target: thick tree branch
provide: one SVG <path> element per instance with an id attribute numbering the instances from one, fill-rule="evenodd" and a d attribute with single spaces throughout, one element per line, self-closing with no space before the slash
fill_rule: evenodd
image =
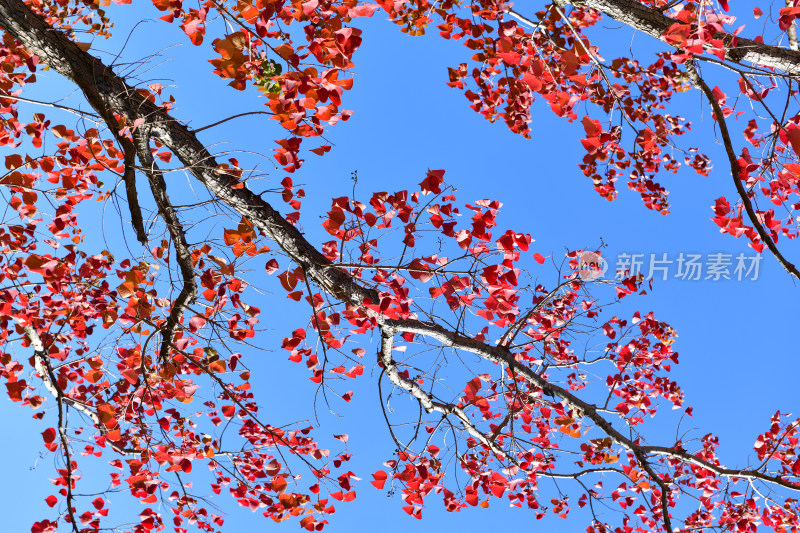
<path id="1" fill-rule="evenodd" d="M 162 340 L 159 353 L 159 359 L 163 363 L 168 360 L 175 331 L 187 307 L 195 301 L 198 290 L 191 254 L 186 240 L 185 231 L 175 210 L 172 205 L 166 190 L 166 183 L 163 176 L 154 160 L 150 147 L 149 138 L 145 130 L 140 128 L 134 132 L 136 151 L 147 176 L 159 213 L 166 225 L 175 249 L 175 254 L 183 282 L 182 288 L 178 296 L 173 302 L 171 311 L 165 323 L 161 328 Z"/>
<path id="2" fill-rule="evenodd" d="M 676 21 L 670 18 L 657 9 L 645 6 L 635 0 L 556 0 L 555 4 L 561 6 L 569 5 L 594 9 L 634 29 L 660 40 L 664 34 Z M 716 38 L 725 40 L 725 58 L 738 63 L 743 61 L 765 67 L 773 68 L 791 75 L 800 75 L 800 52 L 776 46 L 760 43 L 750 39 L 723 34 L 718 34 Z"/>
<path id="3" fill-rule="evenodd" d="M 729 469 L 708 462 L 680 449 L 655 446 L 642 445 L 629 438 L 615 428 L 610 422 L 600 415 L 596 406 L 581 399 L 569 391 L 549 382 L 529 367 L 518 362 L 511 351 L 503 347 L 493 346 L 445 329 L 437 324 L 415 320 L 385 320 L 383 327 L 384 334 L 407 332 L 438 340 L 441 344 L 473 353 L 486 360 L 507 366 L 546 395 L 561 398 L 569 408 L 586 417 L 614 441 L 636 455 L 649 454 L 668 456 L 701 466 L 723 477 L 756 479 L 779 485 L 800 492 L 800 485 L 788 481 L 778 476 L 770 476 L 761 472 L 745 469 Z"/>
<path id="4" fill-rule="evenodd" d="M 772 476 L 759 471 L 764 465 L 761 466 L 756 469 L 732 469 L 719 466 L 699 458 L 683 450 L 658 446 L 641 446 L 642 451 L 648 454 L 660 455 L 679 459 L 687 463 L 694 464 L 713 472 L 720 476 L 728 478 L 738 478 L 752 480 L 757 480 L 777 485 L 795 491 L 800 491 L 800 484 L 790 482 L 777 476 Z"/>
<path id="5" fill-rule="evenodd" d="M 358 285 L 345 271 L 328 267 L 332 262 L 305 240 L 298 230 L 288 222 L 268 203 L 245 187 L 233 188 L 237 183 L 235 177 L 217 170 L 217 162 L 189 128 L 172 118 L 162 109 L 138 93 L 98 59 L 85 52 L 60 32 L 54 30 L 20 0 L 0 0 L 0 25 L 44 63 L 79 86 L 92 106 L 107 119 L 109 111 L 125 116 L 129 124 L 138 118 L 144 118 L 151 134 L 165 144 L 200 182 L 228 206 L 252 222 L 303 268 L 307 275 L 325 291 L 340 300 L 355 305 L 361 305 L 367 300 L 373 303 L 378 302 L 378 292 Z M 115 119 L 108 127 L 119 127 Z"/>

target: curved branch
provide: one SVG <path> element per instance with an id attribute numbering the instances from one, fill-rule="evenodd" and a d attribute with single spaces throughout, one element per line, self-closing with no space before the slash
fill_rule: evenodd
<path id="1" fill-rule="evenodd" d="M 32 325 L 25 324 L 21 320 L 16 319 L 25 332 L 27 338 L 34 350 L 34 367 L 48 392 L 58 401 L 59 411 L 62 404 L 66 404 L 74 408 L 88 417 L 104 437 L 108 432 L 106 428 L 95 411 L 89 406 L 64 394 L 57 384 L 57 380 L 50 363 L 50 358 L 38 334 Z M 138 454 L 140 451 L 120 447 L 113 442 L 107 439 L 108 444 L 117 452 L 121 454 Z"/>
<path id="2" fill-rule="evenodd" d="M 713 92 L 698 73 L 696 67 L 692 61 L 686 61 L 686 68 L 693 83 L 702 90 L 710 104 L 719 127 L 723 142 L 729 162 L 731 175 L 738 194 L 750 220 L 762 240 L 770 251 L 788 273 L 800 279 L 800 271 L 781 254 L 772 238 L 759 220 L 756 212 L 739 176 L 740 168 L 737 157 L 734 151 L 731 138 L 723 112 Z"/>
<path id="3" fill-rule="evenodd" d="M 551 383 L 530 368 L 518 362 L 513 353 L 503 347 L 493 346 L 445 329 L 437 324 L 415 320 L 385 320 L 383 328 L 387 333 L 408 332 L 435 339 L 444 345 L 472 353 L 486 360 L 508 366 L 534 386 L 542 390 L 545 395 L 559 397 L 572 409 L 581 413 L 614 441 L 635 455 L 646 454 L 663 455 L 701 466 L 722 477 L 758 479 L 800 492 L 800 484 L 790 482 L 778 476 L 771 476 L 757 471 L 746 469 L 730 469 L 708 462 L 680 449 L 657 446 L 642 445 L 627 437 L 602 416 L 596 406 L 579 398 L 569 391 Z M 657 483 L 661 478 L 654 478 Z"/>
<path id="4" fill-rule="evenodd" d="M 405 390 L 418 400 L 420 404 L 428 413 L 436 411 L 446 416 L 452 414 L 457 417 L 466 431 L 472 436 L 492 451 L 497 457 L 509 459 L 512 463 L 517 464 L 515 460 L 501 448 L 491 439 L 477 429 L 463 410 L 455 404 L 438 402 L 432 395 L 426 392 L 413 380 L 401 376 L 392 357 L 393 343 L 394 334 L 390 328 L 381 328 L 381 347 L 379 356 L 386 375 L 393 384 Z"/>
<path id="5" fill-rule="evenodd" d="M 202 131 L 222 124 L 231 120 L 245 116 L 254 115 L 274 115 L 274 113 L 265 111 L 251 111 L 237 114 L 226 118 L 205 126 L 195 129 L 193 133 L 198 133 Z"/>
<path id="6" fill-rule="evenodd" d="M 152 155 L 149 144 L 149 137 L 143 129 L 138 129 L 133 133 L 136 144 L 136 151 L 150 183 L 150 187 L 160 215 L 165 222 L 175 248 L 175 253 L 183 281 L 183 286 L 178 296 L 174 301 L 169 315 L 162 328 L 162 340 L 158 358 L 163 364 L 168 359 L 175 331 L 187 307 L 195 301 L 198 290 L 191 254 L 185 236 L 185 231 L 170 200 L 166 190 L 166 183 Z"/>

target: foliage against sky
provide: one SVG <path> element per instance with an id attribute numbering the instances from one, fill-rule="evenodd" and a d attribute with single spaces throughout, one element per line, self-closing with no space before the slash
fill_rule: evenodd
<path id="1" fill-rule="evenodd" d="M 721 191 L 711 215 L 719 229 L 774 257 L 793 276 L 798 272 L 777 245 L 795 237 L 798 140 L 792 86 L 800 61 L 791 24 L 800 8 L 781 6 L 761 38 L 738 31 L 725 5 L 685 3 L 666 6 L 625 1 L 518 8 L 500 4 L 354 3 L 155 3 L 163 18 L 212 55 L 211 68 L 235 90 L 260 93 L 266 114 L 283 128 L 272 154 L 280 169 L 270 173 L 266 191 L 257 172 L 201 143 L 196 135 L 207 128 L 187 127 L 169 87 L 127 82 L 92 55 L 92 43 L 114 29 L 99 5 L 5 2 L 0 2 L 0 27 L 5 28 L 3 98 L 7 215 L 3 228 L 3 376 L 11 400 L 31 406 L 42 421 L 42 444 L 58 458 L 49 518 L 36 518 L 32 531 L 83 530 L 223 529 L 224 519 L 206 508 L 206 496 L 223 493 L 277 521 L 293 520 L 311 531 L 327 524 L 335 507 L 357 499 L 356 476 L 396 492 L 402 509 L 415 518 L 435 499 L 452 511 L 503 499 L 538 516 L 587 507 L 593 532 L 632 527 L 641 530 L 791 528 L 796 524 L 797 443 L 794 420 L 777 415 L 766 422 L 753 452 L 759 460 L 741 470 L 720 465 L 713 434 L 691 443 L 648 440 L 638 429 L 661 408 L 692 412 L 672 377 L 674 329 L 649 313 L 615 316 L 614 303 L 648 286 L 634 275 L 616 282 L 578 274 L 580 250 L 572 251 L 557 268 L 557 282 L 526 286 L 530 270 L 546 262 L 527 230 L 498 226 L 500 201 L 464 199 L 445 182 L 446 170 L 429 170 L 411 190 L 359 193 L 333 199 L 321 223 L 328 237 L 310 242 L 298 228 L 315 224 L 316 214 L 304 213 L 305 191 L 295 184 L 306 158 L 330 156 L 325 132 L 350 118 L 348 99 L 362 41 L 358 19 L 386 14 L 406 33 L 434 32 L 467 45 L 469 59 L 449 70 L 449 85 L 463 92 L 471 109 L 524 137 L 535 135 L 530 106 L 536 100 L 584 132 L 576 163 L 600 196 L 612 200 L 631 188 L 653 211 L 670 212 L 667 184 L 672 172 L 706 175 L 710 169 L 708 155 L 682 141 L 690 125 L 670 103 L 687 90 L 702 93 L 727 153 L 715 166 L 731 168 L 730 188 Z M 281 348 L 319 386 L 318 407 L 352 399 L 348 380 L 372 379 L 384 385 L 380 396 L 407 394 L 419 408 L 390 413 L 406 423 L 386 420 L 397 446 L 377 472 L 352 472 L 347 435 L 319 436 L 313 422 L 286 427 L 272 420 L 275 405 L 260 404 L 246 364 L 264 323 L 292 301 L 310 311 L 307 321 L 285 331 Z M 652 57 L 608 58 L 591 41 L 608 16 L 673 46 Z M 27 111 L 25 93 L 44 66 L 63 75 L 86 95 L 81 108 Z M 137 243 L 102 249 L 81 222 L 95 205 L 114 200 Z M 169 177 L 183 170 L 209 191 L 188 207 Z M 109 500 L 123 495 L 141 503 L 134 523 L 109 511 Z M 721 62 L 733 74 L 729 86 L 715 86 L 702 76 Z M 83 477 L 84 462 L 110 463 L 110 478 Z M 253 304 L 255 290 L 266 285 L 278 289 L 260 309 Z M 551 478 L 567 480 L 564 492 L 539 488 Z M 66 122 L 62 111 L 78 113 L 80 121 Z M 209 214 L 226 216 L 226 223 L 208 223 Z M 208 465 L 211 481 L 195 470 Z"/>

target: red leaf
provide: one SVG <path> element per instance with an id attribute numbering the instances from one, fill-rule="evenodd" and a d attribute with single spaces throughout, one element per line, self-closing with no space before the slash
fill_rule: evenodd
<path id="1" fill-rule="evenodd" d="M 586 134 L 588 138 L 597 137 L 602 131 L 602 127 L 599 121 L 591 119 L 587 116 L 584 116 L 582 120 L 582 124 L 584 127 Z"/>
<path id="2" fill-rule="evenodd" d="M 332 146 L 328 145 L 322 145 L 322 146 L 309 150 L 315 154 L 321 156 L 330 151 Z"/>
<path id="3" fill-rule="evenodd" d="M 420 184 L 421 190 L 425 195 L 430 193 L 439 194 L 442 192 L 440 186 L 443 182 L 444 170 L 429 170 L 426 177 Z"/>
<path id="4" fill-rule="evenodd" d="M 410 515 L 417 519 L 421 519 L 421 508 L 418 506 L 405 506 L 401 508 Z"/>
<path id="5" fill-rule="evenodd" d="M 22 401 L 22 393 L 27 386 L 26 380 L 22 379 L 17 381 L 6 383 L 6 388 L 7 388 L 10 399 L 14 401 Z"/>
<path id="6" fill-rule="evenodd" d="M 278 263 L 276 259 L 271 259 L 266 263 L 265 268 L 265 269 L 268 274 L 272 274 L 273 273 L 279 269 L 279 267 Z"/>
<path id="7" fill-rule="evenodd" d="M 22 166 L 23 162 L 22 156 L 18 154 L 12 154 L 5 157 L 5 164 L 6 168 L 12 170 Z"/>
<path id="8" fill-rule="evenodd" d="M 381 490 L 383 489 L 386 481 L 388 477 L 387 473 L 381 470 L 374 472 L 373 476 L 374 480 L 370 482 L 376 489 Z"/>
<path id="9" fill-rule="evenodd" d="M 789 124 L 785 129 L 780 130 L 780 136 L 783 141 L 790 145 L 796 154 L 800 154 L 800 127 L 793 124 Z"/>
<path id="10" fill-rule="evenodd" d="M 200 316 L 195 316 L 190 319 L 190 331 L 194 333 L 195 332 L 206 324 L 206 319 Z"/>
<path id="11" fill-rule="evenodd" d="M 56 437 L 56 431 L 55 429 L 51 427 L 42 432 L 42 436 L 45 443 L 48 444 L 53 443 Z"/>
<path id="12" fill-rule="evenodd" d="M 348 16 L 352 18 L 363 17 L 371 17 L 379 6 L 375 4 L 367 4 L 365 5 L 360 5 L 349 9 Z"/>

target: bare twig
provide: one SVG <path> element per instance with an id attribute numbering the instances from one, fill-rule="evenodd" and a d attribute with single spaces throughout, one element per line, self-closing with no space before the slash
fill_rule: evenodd
<path id="1" fill-rule="evenodd" d="M 204 126 L 194 130 L 195 133 L 198 133 L 202 131 L 222 124 L 226 122 L 240 117 L 252 115 L 274 115 L 274 113 L 265 111 L 254 111 L 250 112 L 246 112 L 231 116 L 224 119 L 218 121 L 209 125 Z"/>
<path id="2" fill-rule="evenodd" d="M 45 102 L 7 94 L 0 94 L 0 99 L 10 99 L 16 101 L 34 104 L 66 111 L 96 123 L 103 124 L 100 120 L 102 118 L 96 114 L 82 111 L 71 107 L 65 106 L 51 102 Z"/>

